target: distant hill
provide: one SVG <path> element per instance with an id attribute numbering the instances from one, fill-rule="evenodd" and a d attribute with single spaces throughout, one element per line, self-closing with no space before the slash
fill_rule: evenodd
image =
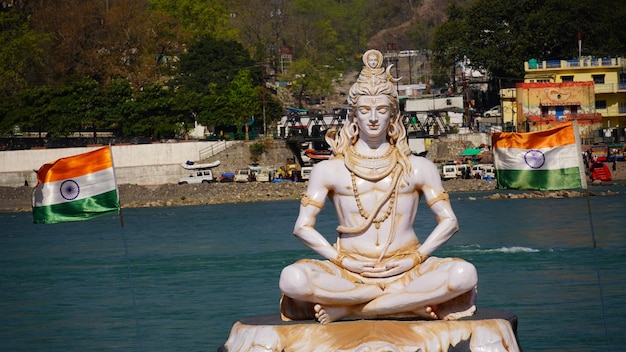
<path id="1" fill-rule="evenodd" d="M 416 24 L 420 24 L 432 31 L 434 27 L 446 21 L 446 8 L 450 2 L 455 0 L 421 0 L 418 5 L 413 8 L 413 13 L 411 19 L 393 27 L 383 29 L 374 35 L 368 42 L 368 47 L 381 49 L 385 48 L 387 43 L 393 42 L 397 43 L 399 50 L 414 49 L 422 49 L 416 48 L 409 36 L 409 32 L 414 28 Z M 456 0 L 457 3 L 462 5 L 471 3 L 474 0 Z M 431 33 L 425 33 L 428 37 Z"/>

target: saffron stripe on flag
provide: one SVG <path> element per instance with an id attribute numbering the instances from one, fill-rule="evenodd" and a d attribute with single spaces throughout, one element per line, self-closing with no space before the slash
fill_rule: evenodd
<path id="1" fill-rule="evenodd" d="M 83 199 L 114 190 L 116 190 L 116 183 L 113 168 L 109 167 L 107 169 L 73 178 L 44 183 L 35 189 L 33 206 L 45 206 Z"/>
<path id="2" fill-rule="evenodd" d="M 69 157 L 58 159 L 57 161 L 43 165 L 37 173 L 40 183 L 51 182 L 78 177 L 79 176 L 104 170 L 113 166 L 111 153 L 110 152 L 110 147 L 105 147 L 93 151 Z M 54 172 L 47 172 L 52 168 Z"/>
<path id="3" fill-rule="evenodd" d="M 118 194 L 116 190 L 112 190 L 92 197 L 70 202 L 37 207 L 33 207 L 33 213 L 34 223 L 39 224 L 49 224 L 63 222 L 88 220 L 89 219 L 119 210 Z"/>
<path id="4" fill-rule="evenodd" d="M 573 128 L 571 122 L 563 126 L 552 128 L 548 130 L 525 133 L 507 132 L 496 133 L 494 136 L 492 145 L 493 149 L 500 148 L 533 149 L 541 149 L 550 148 L 572 144 L 576 145 L 577 136 L 572 132 Z"/>

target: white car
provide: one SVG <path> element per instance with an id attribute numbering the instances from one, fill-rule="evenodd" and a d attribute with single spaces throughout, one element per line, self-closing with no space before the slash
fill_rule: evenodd
<path id="1" fill-rule="evenodd" d="M 211 170 L 198 170 L 188 176 L 189 177 L 184 177 L 179 179 L 178 184 L 188 184 L 205 183 L 209 183 L 217 181 L 213 175 Z"/>
<path id="2" fill-rule="evenodd" d="M 457 178 L 457 166 L 454 164 L 447 164 L 442 166 L 441 176 L 442 180 L 446 180 L 453 179 Z"/>
<path id="3" fill-rule="evenodd" d="M 236 170 L 234 178 L 235 183 L 236 182 L 240 182 L 240 183 L 252 181 L 254 177 L 251 170 L 247 168 L 248 169 L 240 169 Z"/>
<path id="4" fill-rule="evenodd" d="M 497 117 L 501 116 L 501 110 L 499 105 L 497 105 L 484 112 L 484 114 L 483 115 L 488 118 L 491 117 Z"/>

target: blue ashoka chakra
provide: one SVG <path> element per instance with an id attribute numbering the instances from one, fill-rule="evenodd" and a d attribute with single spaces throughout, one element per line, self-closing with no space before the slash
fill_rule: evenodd
<path id="1" fill-rule="evenodd" d="M 538 150 L 529 150 L 525 153 L 524 158 L 525 163 L 531 168 L 536 169 L 537 169 L 541 168 L 544 164 L 546 160 L 545 157 L 544 153 Z"/>
<path id="2" fill-rule="evenodd" d="M 76 181 L 72 180 L 66 180 L 61 184 L 60 189 L 60 193 L 63 198 L 67 200 L 73 200 L 77 198 L 80 193 L 80 187 Z"/>

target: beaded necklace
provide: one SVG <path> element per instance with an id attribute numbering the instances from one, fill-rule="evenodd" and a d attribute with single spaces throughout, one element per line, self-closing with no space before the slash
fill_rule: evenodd
<path id="1" fill-rule="evenodd" d="M 384 214 L 373 219 L 372 222 L 375 225 L 376 229 L 379 229 L 381 225 L 380 224 L 386 220 L 391 214 L 394 208 L 396 194 L 395 190 L 397 186 L 397 182 L 393 185 L 393 189 L 389 197 L 388 205 L 386 210 Z M 353 190 L 358 209 L 360 214 L 363 219 L 369 219 L 371 214 L 364 209 L 360 198 L 360 194 L 358 190 L 355 173 L 351 171 L 351 175 Z M 394 174 L 393 172 L 392 177 L 393 179 Z"/>

